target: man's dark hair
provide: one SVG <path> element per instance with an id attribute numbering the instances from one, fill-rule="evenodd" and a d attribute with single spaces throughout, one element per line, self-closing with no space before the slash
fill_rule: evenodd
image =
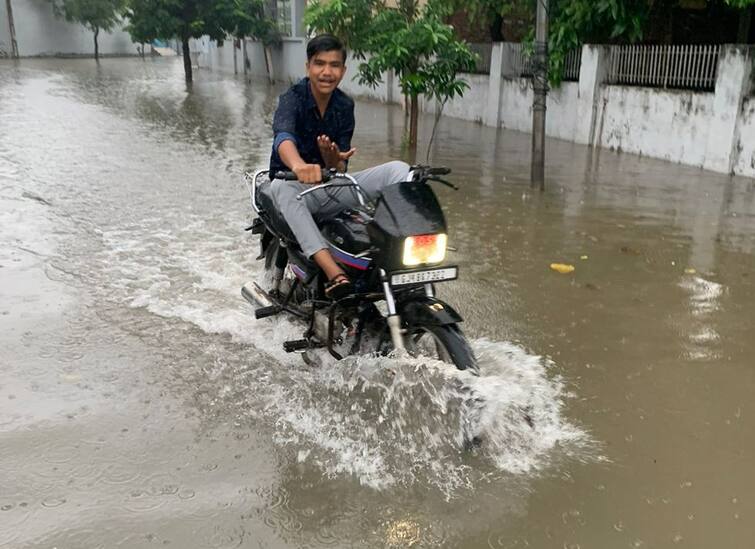
<path id="1" fill-rule="evenodd" d="M 321 34 L 309 41 L 307 45 L 307 60 L 310 61 L 316 54 L 336 50 L 341 51 L 343 58 L 343 62 L 345 63 L 347 54 L 346 50 L 342 42 L 334 36 L 329 34 Z"/>

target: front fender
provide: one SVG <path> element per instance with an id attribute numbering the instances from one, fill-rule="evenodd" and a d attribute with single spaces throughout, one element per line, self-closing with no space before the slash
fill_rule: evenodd
<path id="1" fill-rule="evenodd" d="M 453 324 L 460 322 L 464 319 L 448 304 L 438 299 L 419 295 L 397 303 L 397 312 L 405 323 L 409 325 L 435 325 L 439 326 Z"/>

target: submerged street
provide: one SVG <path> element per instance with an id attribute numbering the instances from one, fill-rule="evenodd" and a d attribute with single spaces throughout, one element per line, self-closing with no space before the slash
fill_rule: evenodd
<path id="1" fill-rule="evenodd" d="M 187 91 L 180 59 L 0 61 L 0 465 L 0 548 L 272 547 L 749 548 L 755 535 L 755 429 L 752 306 L 755 301 L 755 181 L 554 140 L 547 143 L 546 192 L 529 187 L 530 136 L 446 118 L 440 123 L 429 162 L 450 167 L 459 192 L 436 186 L 449 223 L 449 261 L 460 266 L 460 280 L 437 286 L 440 296 L 458 309 L 481 366 L 480 379 L 427 361 L 363 357 L 311 366 L 282 350 L 283 340 L 300 338 L 303 327 L 281 318 L 257 321 L 238 290 L 262 272 L 256 240 L 244 230 L 253 218 L 242 173 L 268 164 L 274 103 L 285 87 L 200 70 Z M 359 101 L 351 171 L 400 157 L 404 113 L 396 107 Z M 486 443 L 473 451 L 462 450 L 462 425 L 474 418 Z M 433 118 L 421 118 L 420 156 L 424 158 Z M 574 272 L 560 275 L 551 263 L 573 264 Z"/>

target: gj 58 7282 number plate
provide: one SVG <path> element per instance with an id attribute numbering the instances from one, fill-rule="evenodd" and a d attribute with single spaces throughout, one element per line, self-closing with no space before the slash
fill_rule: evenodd
<path id="1" fill-rule="evenodd" d="M 406 272 L 392 273 L 390 281 L 392 286 L 398 286 L 412 284 L 419 284 L 436 282 L 456 279 L 458 275 L 458 266 L 427 270 Z"/>

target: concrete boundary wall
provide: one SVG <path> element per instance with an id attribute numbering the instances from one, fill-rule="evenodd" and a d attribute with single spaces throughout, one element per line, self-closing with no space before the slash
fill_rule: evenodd
<path id="1" fill-rule="evenodd" d="M 755 96 L 749 96 L 743 103 L 739 133 L 737 137 L 736 148 L 738 152 L 737 157 L 737 163 L 734 167 L 734 172 L 740 174 L 755 174 Z"/>
<path id="2" fill-rule="evenodd" d="M 94 55 L 93 33 L 81 25 L 68 22 L 61 18 L 56 17 L 49 0 L 12 0 L 12 5 L 18 50 L 21 57 L 68 55 Z M 121 29 L 117 29 L 110 33 L 100 32 L 98 40 L 100 55 L 138 55 L 137 45 L 132 42 L 129 35 Z M 10 33 L 6 8 L 6 2 L 2 0 L 0 4 L 0 49 L 9 55 L 11 50 Z"/>
<path id="3" fill-rule="evenodd" d="M 565 82 L 548 94 L 546 131 L 548 136 L 593 146 L 604 147 L 696 166 L 713 171 L 755 177 L 755 97 L 751 97 L 755 49 L 745 46 L 723 46 L 719 57 L 715 93 L 606 84 L 610 51 L 607 46 L 585 45 L 583 51 L 579 82 Z M 443 115 L 524 132 L 531 132 L 532 85 L 529 79 L 507 76 L 511 64 L 510 50 L 504 42 L 493 46 L 490 75 L 463 75 L 470 85 L 463 97 L 447 102 Z M 273 49 L 273 72 L 276 80 L 295 81 L 304 74 L 305 51 L 304 38 L 292 38 L 284 41 L 281 47 Z M 397 81 L 389 74 L 382 85 L 375 89 L 360 85 L 348 77 L 356 72 L 356 63 L 350 59 L 350 71 L 340 87 L 353 96 L 393 103 L 402 103 L 402 97 Z M 206 43 L 199 53 L 199 66 L 233 72 L 233 65 Z M 267 77 L 262 48 L 258 42 L 247 41 L 248 73 L 258 77 Z M 435 112 L 437 105 L 425 101 L 420 107 L 426 112 Z"/>

